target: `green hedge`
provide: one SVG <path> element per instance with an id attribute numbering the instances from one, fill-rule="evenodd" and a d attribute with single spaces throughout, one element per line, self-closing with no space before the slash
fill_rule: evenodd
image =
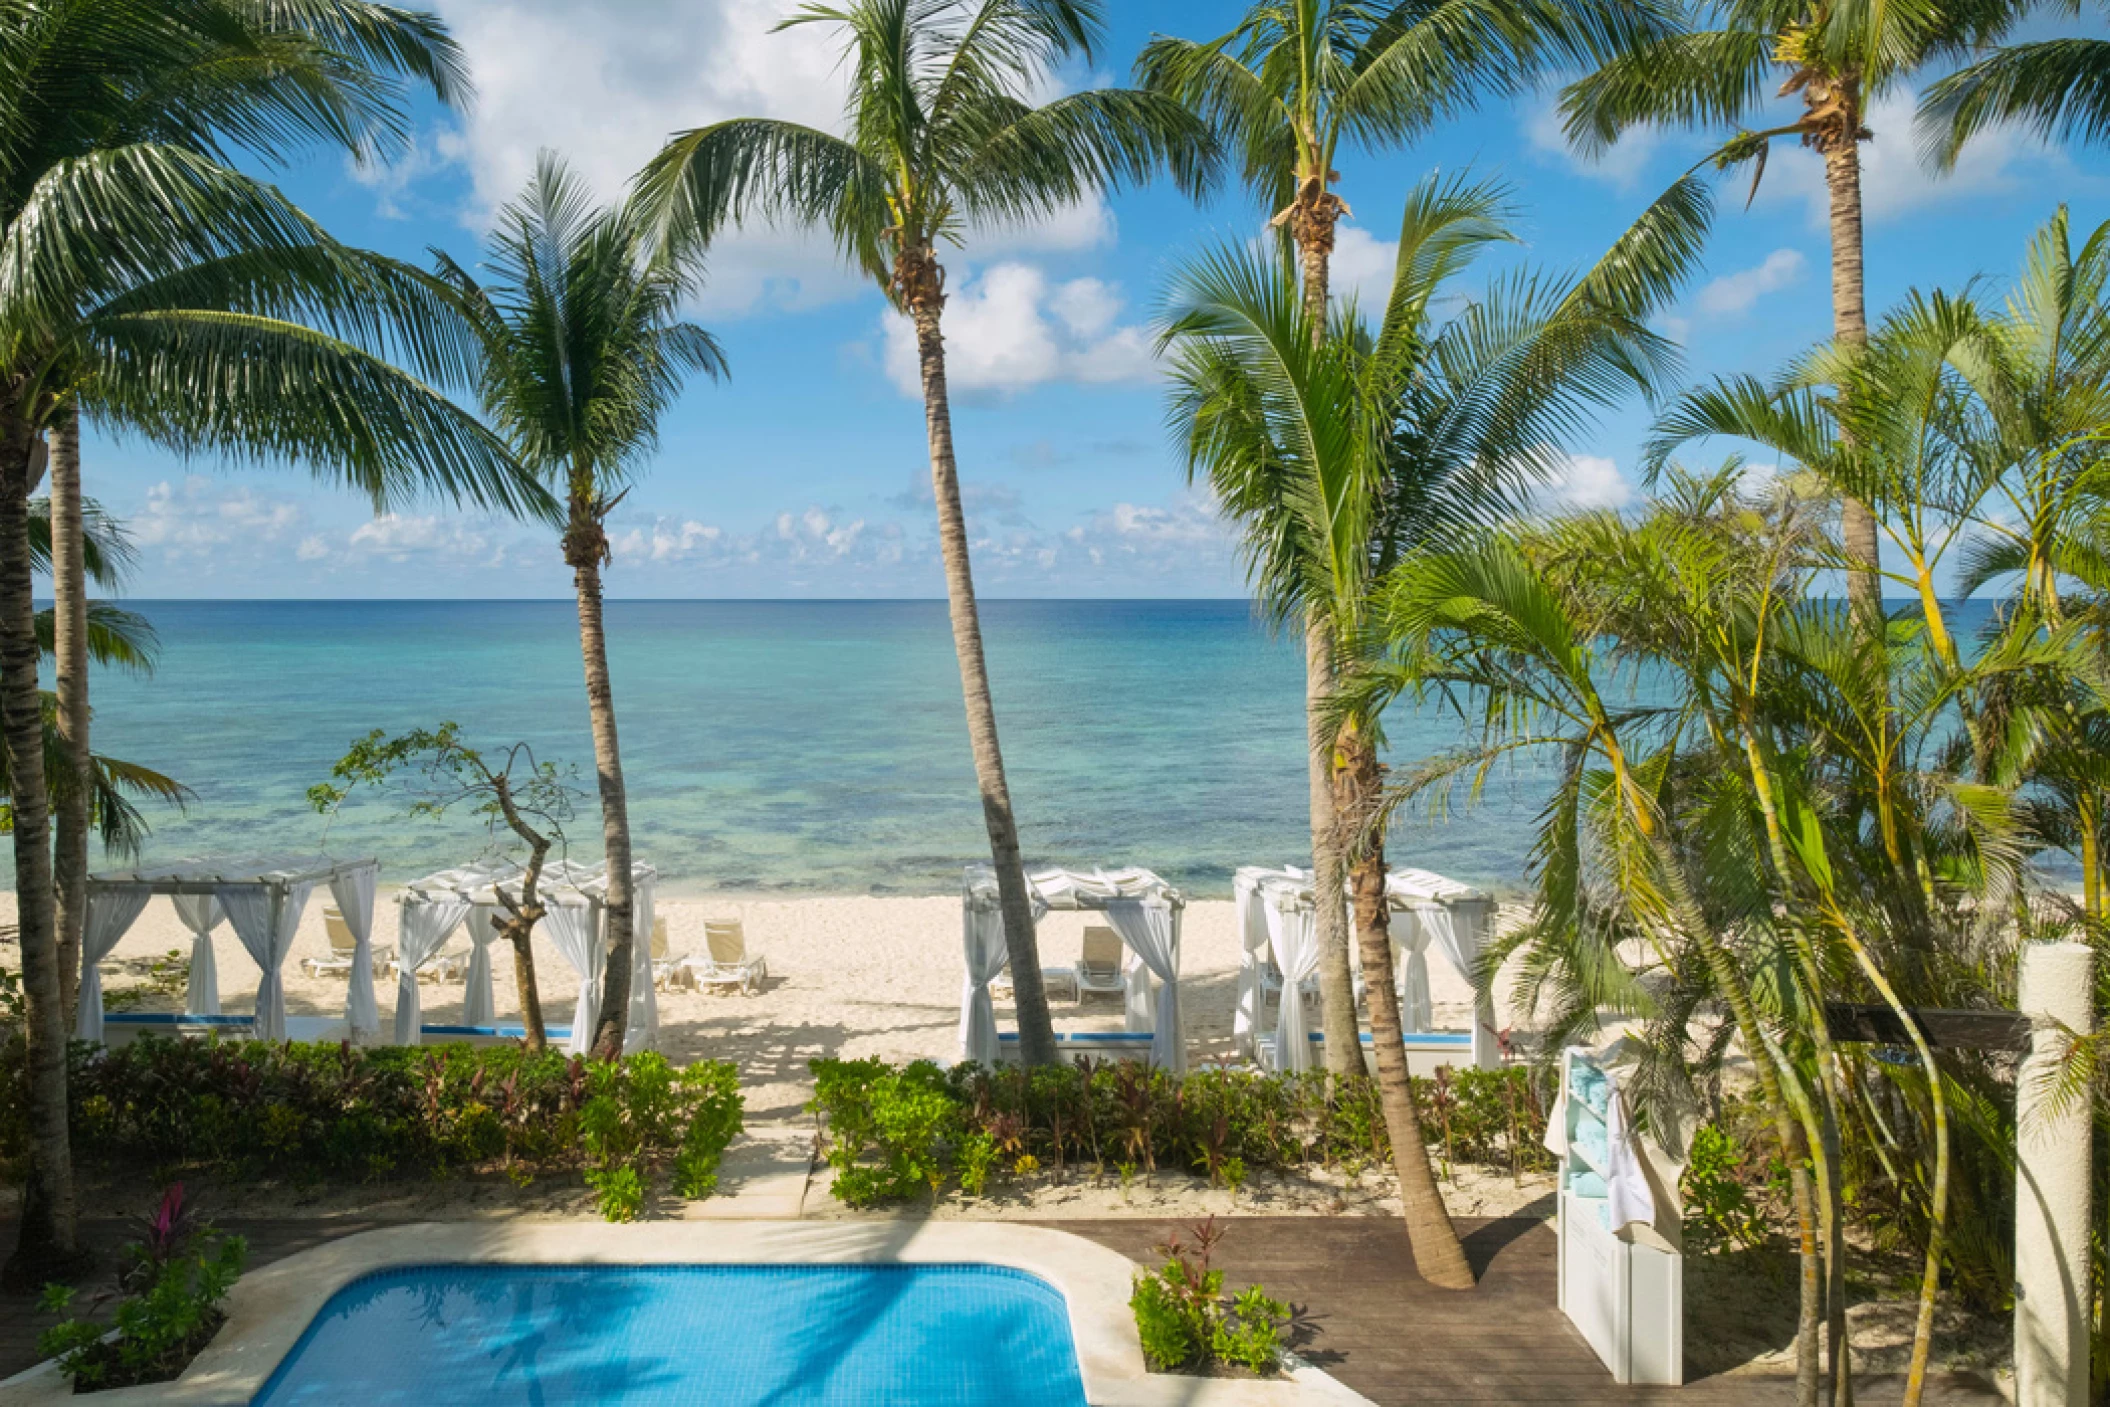
<path id="1" fill-rule="evenodd" d="M 1128 1176 L 1165 1169 L 1191 1170 L 1235 1187 L 1254 1171 L 1360 1170 L 1389 1162 L 1389 1146 L 1373 1082 L 1336 1084 L 1319 1071 L 1297 1077 L 1212 1069 L 1177 1077 L 1134 1063 L 991 1070 L 971 1063 L 946 1071 L 927 1061 L 900 1067 L 872 1060 L 815 1060 L 816 1094 L 808 1108 L 823 1117 L 836 1197 L 856 1207 L 942 1194 L 949 1185 L 978 1196 L 996 1176 L 1078 1167 Z M 1519 1168 L 1551 1166 L 1542 1146 L 1545 1106 L 1527 1069 L 1465 1070 L 1415 1084 L 1425 1130 L 1437 1158 Z"/>
<path id="2" fill-rule="evenodd" d="M 75 1155 L 87 1163 L 172 1174 L 196 1170 L 242 1178 L 267 1172 L 305 1182 L 355 1181 L 498 1168 L 522 1179 L 553 1170 L 583 1172 L 612 1216 L 635 1215 L 655 1174 L 669 1171 L 676 1192 L 693 1198 L 713 1190 L 722 1151 L 742 1129 L 742 1104 L 734 1066 L 706 1061 L 679 1069 L 650 1051 L 607 1063 L 510 1047 L 360 1047 L 320 1044 L 172 1040 L 147 1037 L 115 1050 L 76 1044 L 69 1079 Z M 24 1085 L 17 1042 L 11 1068 L 0 1071 L 1 1131 L 19 1127 Z"/>

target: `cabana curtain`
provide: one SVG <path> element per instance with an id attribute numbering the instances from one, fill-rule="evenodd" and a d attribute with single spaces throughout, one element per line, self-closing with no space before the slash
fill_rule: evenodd
<path id="1" fill-rule="evenodd" d="M 221 1015 L 215 954 L 211 934 L 225 916 L 215 895 L 209 894 L 177 894 L 172 897 L 172 902 L 181 922 L 193 936 L 185 1004 L 185 1012 L 204 1015 Z"/>
<path id="2" fill-rule="evenodd" d="M 1147 901 L 1122 899 L 1108 902 L 1105 911 L 1110 922 L 1156 983 L 1153 993 L 1154 1025 L 1151 1062 L 1172 1073 L 1184 1073 L 1186 1066 L 1178 982 L 1179 956 L 1179 932 L 1175 909 L 1162 900 Z"/>
<path id="3" fill-rule="evenodd" d="M 141 914 L 153 893 L 145 884 L 105 887 L 90 894 L 83 926 L 83 965 L 77 1001 L 76 1030 L 77 1039 L 100 1042 L 104 1037 L 104 1018 L 101 978 L 98 964 L 106 958 Z"/>
<path id="4" fill-rule="evenodd" d="M 1117 904 L 1141 904 L 1156 916 L 1133 916 L 1112 924 L 1129 952 L 1127 993 L 1130 1030 L 1153 1030 L 1153 1060 L 1175 1069 L 1185 1068 L 1177 993 L 1180 913 L 1185 904 L 1178 891 L 1147 869 L 1129 868 L 1117 870 L 1069 871 L 1050 868 L 1028 874 L 1035 924 L 1051 909 L 1107 911 L 1110 921 Z M 960 1035 L 963 1058 L 993 1065 L 1000 1047 L 989 986 L 1007 962 L 999 897 L 993 870 L 986 864 L 968 868 L 963 889 L 963 945 L 965 958 Z"/>
<path id="5" fill-rule="evenodd" d="M 473 906 L 465 900 L 446 897 L 421 896 L 414 903 L 408 894 L 400 903 L 397 963 L 398 983 L 394 1020 L 394 1044 L 411 1047 L 422 1044 L 422 1001 L 417 972 L 439 952 L 448 937 L 465 921 Z"/>
<path id="6" fill-rule="evenodd" d="M 1430 928 L 1440 915 L 1447 923 L 1447 916 L 1440 908 L 1432 912 L 1410 909 L 1393 916 L 1390 932 L 1404 959 L 1400 983 L 1400 1007 L 1403 1030 L 1410 1034 L 1433 1030 L 1434 1014 L 1427 950 L 1430 942 Z"/>
<path id="7" fill-rule="evenodd" d="M 1275 1067 L 1279 1073 L 1301 1073 L 1310 1067 L 1311 1052 L 1303 984 L 1317 969 L 1319 953 L 1315 910 L 1307 904 L 1283 904 L 1284 890 L 1270 886 L 1264 906 L 1271 947 L 1282 981 L 1276 1024 L 1273 1035 Z"/>
<path id="8" fill-rule="evenodd" d="M 330 890 L 345 924 L 354 939 L 353 963 L 348 982 L 346 1013 L 348 1026 L 355 1044 L 374 1038 L 380 1029 L 373 980 L 373 949 L 371 940 L 378 866 L 367 866 L 339 873 L 330 879 Z"/>
<path id="9" fill-rule="evenodd" d="M 579 988 L 567 1051 L 580 1056 L 591 1050 L 592 1028 L 599 1006 L 604 955 L 599 941 L 598 907 L 552 905 L 542 921 L 543 930 L 579 978 Z"/>
<path id="10" fill-rule="evenodd" d="M 315 883 L 305 879 L 282 887 L 270 884 L 221 885 L 214 892 L 234 932 L 262 973 L 255 1002 L 255 1037 L 261 1041 L 276 1042 L 286 1040 L 286 1016 L 282 968 Z"/>
<path id="11" fill-rule="evenodd" d="M 543 868 L 536 893 L 546 912 L 538 927 L 580 979 L 580 989 L 567 1050 L 582 1055 L 590 1049 L 607 963 L 605 906 L 608 869 L 559 861 Z M 446 870 L 406 886 L 405 905 L 457 903 L 468 907 L 472 949 L 464 1008 L 468 1025 L 483 1026 L 495 1020 L 489 947 L 497 938 L 491 919 L 506 916 L 499 891 L 518 901 L 526 870 L 517 864 L 502 862 Z M 632 868 L 635 927 L 626 1051 L 633 1052 L 657 1045 L 658 1032 L 657 1003 L 652 981 L 651 932 L 654 921 L 657 871 L 640 862 Z"/>
<path id="12" fill-rule="evenodd" d="M 495 1006 L 491 946 L 498 936 L 494 923 L 505 918 L 505 910 L 499 904 L 474 904 L 467 922 L 472 949 L 465 986 L 463 1024 L 473 1027 L 491 1026 L 495 1021 Z"/>

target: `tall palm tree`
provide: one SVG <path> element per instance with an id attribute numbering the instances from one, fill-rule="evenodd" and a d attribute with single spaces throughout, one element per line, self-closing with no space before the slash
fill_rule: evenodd
<path id="1" fill-rule="evenodd" d="M 388 504 L 430 490 L 509 509 L 544 511 L 547 496 L 518 481 L 502 445 L 431 387 L 466 372 L 466 333 L 441 288 L 413 270 L 336 245 L 273 188 L 221 164 L 223 144 L 267 156 L 317 138 L 378 152 L 401 137 L 408 83 L 450 98 L 459 91 L 458 57 L 435 19 L 357 0 L 286 4 L 244 0 L 75 0 L 66 4 L 14 4 L 0 42 L 0 259 L 10 272 L 0 287 L 0 742 L 7 749 L 28 1026 L 31 1145 L 18 1244 L 6 1274 L 27 1281 L 66 1267 L 77 1255 L 50 825 L 51 800 L 33 592 L 29 497 L 44 469 L 46 431 L 69 412 L 130 430 L 176 450 L 272 463 L 303 462 Z"/>
<path id="2" fill-rule="evenodd" d="M 594 1050 L 611 1059 L 622 1054 L 628 1017 L 635 917 L 631 838 L 603 616 L 602 573 L 612 556 L 604 524 L 640 463 L 656 448 L 659 422 L 693 372 L 717 378 L 726 371 L 722 352 L 707 332 L 679 318 L 681 302 L 695 291 L 694 265 L 652 259 L 648 226 L 634 203 L 595 210 L 585 189 L 553 153 L 543 152 L 527 190 L 500 213 L 485 256 L 495 281 L 487 286 L 445 255 L 438 256 L 440 275 L 459 292 L 475 327 L 481 358 L 480 386 L 484 411 L 528 473 L 539 476 L 564 503 L 563 556 L 573 572 L 608 869 L 606 976 L 593 1039 Z"/>
<path id="3" fill-rule="evenodd" d="M 1997 40 L 2028 7 L 2024 0 L 1917 0 L 1908 4 L 1835 4 L 1825 0 L 1696 0 L 1682 30 L 1632 46 L 1563 91 L 1562 104 L 1568 137 L 1586 151 L 1601 150 L 1635 127 L 1653 125 L 1722 130 L 1759 116 L 1774 97 L 1799 96 L 1802 111 L 1787 123 L 1734 131 L 1713 159 L 1723 165 L 1751 162 L 1760 176 L 1772 142 L 1793 137 L 1823 158 L 1829 209 L 1834 340 L 1858 345 L 1869 336 L 1863 270 L 1862 145 L 1877 136 L 1865 126 L 1869 108 L 1883 94 L 1908 83 L 1927 66 Z M 1843 534 L 1849 556 L 1848 591 L 1865 622 L 1881 619 L 1880 530 L 1865 502 L 1849 497 L 1844 501 Z"/>
<path id="4" fill-rule="evenodd" d="M 1249 567 L 1266 607 L 1279 617 L 1299 610 L 1328 626 L 1327 655 L 1353 662 L 1366 646 L 1374 587 L 1401 563 L 1515 513 L 1589 416 L 1635 386 L 1653 389 L 1670 351 L 1621 300 L 1637 267 L 1661 294 L 1691 257 L 1691 245 L 1652 245 L 1653 230 L 1630 236 L 1607 266 L 1573 281 L 1518 276 L 1498 283 L 1449 322 L 1433 311 L 1457 296 L 1456 277 L 1491 246 L 1512 239 L 1504 191 L 1456 177 L 1423 181 L 1408 197 L 1393 285 L 1380 325 L 1370 329 L 1351 304 L 1313 336 L 1301 283 L 1280 262 L 1238 247 L 1216 253 L 1182 272 L 1169 300 L 1166 341 L 1174 350 L 1172 420 L 1186 445 L 1191 474 L 1206 476 L 1227 510 L 1244 523 Z M 1341 760 L 1338 805 L 1344 824 L 1381 1097 L 1416 1263 L 1425 1280 L 1450 1288 L 1470 1288 L 1474 1279 L 1434 1181 L 1411 1095 L 1389 929 L 1377 712 L 1336 698 L 1323 716 Z"/>
<path id="5" fill-rule="evenodd" d="M 1168 169 L 1182 187 L 1198 195 L 1214 171 L 1215 147 L 1198 117 L 1164 94 L 1094 88 L 1034 106 L 1030 100 L 1067 60 L 1097 58 L 1105 0 L 851 0 L 843 7 L 807 4 L 779 27 L 824 24 L 843 31 L 851 76 L 846 138 L 775 119 L 742 118 L 679 134 L 640 176 L 640 192 L 675 252 L 698 249 L 729 223 L 778 218 L 828 228 L 845 258 L 871 276 L 916 329 L 934 497 L 969 733 L 1015 987 L 1023 1058 L 1032 1065 L 1055 1060 L 1052 1023 L 1043 989 L 1018 828 L 1001 753 L 973 581 L 952 431 L 942 327 L 946 283 L 940 246 L 962 246 L 972 226 L 1038 220 L 1094 193 Z"/>
<path id="6" fill-rule="evenodd" d="M 1138 57 L 1137 74 L 1146 88 L 1174 95 L 1203 116 L 1237 154 L 1244 184 L 1288 241 L 1300 263 L 1307 324 L 1313 336 L 1324 336 L 1337 227 L 1350 213 L 1334 166 L 1344 144 L 1376 151 L 1406 146 L 1449 116 L 1468 110 L 1487 97 L 1515 92 L 1549 66 L 1604 57 L 1667 30 L 1655 4 L 1620 0 L 1451 0 L 1374 3 L 1370 0 L 1258 0 L 1232 32 L 1207 42 L 1157 36 Z M 1349 946 L 1342 829 L 1336 808 L 1336 739 L 1325 721 L 1339 663 L 1330 652 L 1331 624 L 1301 607 L 1282 617 L 1301 626 L 1305 644 L 1309 803 L 1321 961 L 1319 971 L 1329 1067 L 1337 1075 L 1360 1076 Z"/>

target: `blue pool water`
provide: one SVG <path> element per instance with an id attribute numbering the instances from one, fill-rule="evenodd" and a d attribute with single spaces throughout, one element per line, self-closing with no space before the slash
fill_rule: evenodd
<path id="1" fill-rule="evenodd" d="M 252 1406 L 358 1403 L 362 1407 L 562 1407 L 876 1407 L 889 1403 L 929 1407 L 1083 1407 L 1084 1397 L 1064 1301 L 1049 1284 L 1020 1272 L 981 1266 L 717 1266 L 597 1267 L 448 1266 L 390 1271 L 355 1282 L 331 1298 Z"/>

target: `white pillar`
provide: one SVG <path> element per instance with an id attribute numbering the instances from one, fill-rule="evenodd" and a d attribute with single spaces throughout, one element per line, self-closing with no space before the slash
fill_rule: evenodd
<path id="1" fill-rule="evenodd" d="M 2091 949 L 2078 943 L 2025 943 L 2020 959 L 2019 1007 L 2035 1026 L 2031 1051 L 2022 1064 L 2017 1085 L 2017 1167 L 2015 1367 L 2017 1407 L 2087 1407 L 2090 1344 L 2091 1114 L 2088 1098 L 2058 1100 L 2054 1083 L 2072 1033 L 2085 1034 L 2092 1030 L 2094 980 Z"/>

